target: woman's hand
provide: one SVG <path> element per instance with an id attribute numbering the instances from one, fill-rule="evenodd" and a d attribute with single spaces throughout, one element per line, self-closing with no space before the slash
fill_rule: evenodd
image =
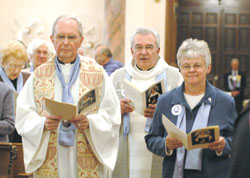
<path id="1" fill-rule="evenodd" d="M 224 137 L 220 136 L 218 140 L 213 142 L 214 143 L 209 144 L 208 147 L 210 149 L 214 151 L 220 152 L 224 150 L 225 145 L 225 141 Z"/>
<path id="2" fill-rule="evenodd" d="M 165 142 L 166 142 L 166 146 L 168 150 L 173 150 L 177 148 L 181 147 L 184 145 L 180 142 L 182 141 L 177 140 L 176 138 L 172 138 L 169 136 L 167 136 Z"/>

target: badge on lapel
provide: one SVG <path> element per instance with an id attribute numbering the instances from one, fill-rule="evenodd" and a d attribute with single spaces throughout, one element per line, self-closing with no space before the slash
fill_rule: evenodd
<path id="1" fill-rule="evenodd" d="M 173 106 L 171 110 L 172 114 L 175 116 L 179 115 L 181 113 L 182 109 L 181 105 L 179 104 L 177 104 Z"/>

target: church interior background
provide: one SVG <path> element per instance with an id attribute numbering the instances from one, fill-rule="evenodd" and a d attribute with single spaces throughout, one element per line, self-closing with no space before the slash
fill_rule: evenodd
<path id="1" fill-rule="evenodd" d="M 15 0 L 1 0 L 0 13 L 0 23 L 1 27 L 0 40 L 0 46 L 10 40 L 17 39 L 23 41 L 27 46 L 33 38 L 41 38 L 49 40 L 52 24 L 59 15 L 66 14 L 72 14 L 78 17 L 83 24 L 84 38 L 83 48 L 86 56 L 93 56 L 94 48 L 98 43 L 105 43 L 109 45 L 113 53 L 114 58 L 124 63 L 131 58 L 130 49 L 130 34 L 136 27 L 141 26 L 151 27 L 159 32 L 161 39 L 161 48 L 160 55 L 164 56 L 166 61 L 170 64 L 176 63 L 176 51 L 183 40 L 190 37 L 195 38 L 202 39 L 208 42 L 212 55 L 212 71 L 207 78 L 219 88 L 223 89 L 223 75 L 230 70 L 230 61 L 232 57 L 238 57 L 240 61 L 240 69 L 246 73 L 247 79 L 247 88 L 245 92 L 245 99 L 250 98 L 250 14 L 249 10 L 250 6 L 250 0 L 149 0 L 57 0 L 51 1 L 47 0 L 41 1 L 27 0 L 23 1 Z"/>

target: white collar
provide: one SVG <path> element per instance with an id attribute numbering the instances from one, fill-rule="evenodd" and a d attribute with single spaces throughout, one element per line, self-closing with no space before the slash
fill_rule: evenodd
<path id="1" fill-rule="evenodd" d="M 156 64 L 153 68 L 148 71 L 143 71 L 138 69 L 138 68 L 135 64 L 135 60 L 130 60 L 125 66 L 126 70 L 131 77 L 134 78 L 143 80 L 147 80 L 153 78 L 161 73 L 168 68 L 168 65 L 164 59 L 160 56 Z"/>

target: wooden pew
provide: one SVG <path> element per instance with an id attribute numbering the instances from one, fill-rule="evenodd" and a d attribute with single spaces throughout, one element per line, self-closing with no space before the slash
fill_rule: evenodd
<path id="1" fill-rule="evenodd" d="M 23 157 L 23 151 L 22 144 L 20 143 L 0 143 L 0 159 L 5 161 L 0 161 L 0 178 L 33 178 L 33 174 L 31 173 L 25 173 Z"/>
<path id="2" fill-rule="evenodd" d="M 1 157 L 0 166 L 0 178 L 12 178 L 13 176 L 13 162 L 16 156 L 16 147 L 9 143 L 4 143 L 0 142 L 0 159 Z"/>
<path id="3" fill-rule="evenodd" d="M 13 178 L 32 178 L 33 176 L 33 174 L 31 173 L 25 173 L 24 163 L 23 154 L 23 150 L 22 143 L 12 143 L 17 149 L 17 158 L 14 162 L 14 167 Z"/>

